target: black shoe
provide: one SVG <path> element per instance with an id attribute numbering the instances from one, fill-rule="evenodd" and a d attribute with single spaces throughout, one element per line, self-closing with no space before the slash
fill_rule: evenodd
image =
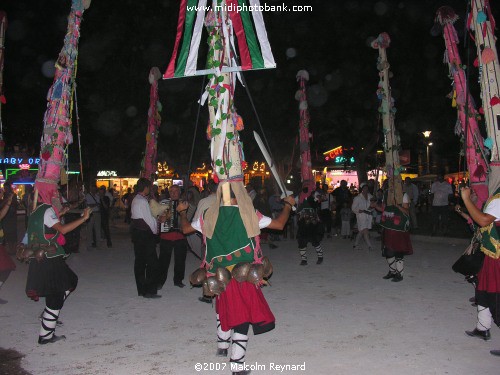
<path id="1" fill-rule="evenodd" d="M 174 286 L 176 286 L 180 288 L 184 288 L 185 286 L 186 285 L 181 282 L 177 282 L 179 283 L 174 283 Z"/>
<path id="2" fill-rule="evenodd" d="M 495 356 L 500 356 L 500 350 L 491 350 L 490 353 L 491 354 Z"/>
<path id="3" fill-rule="evenodd" d="M 67 336 L 63 335 L 58 336 L 54 334 L 50 339 L 45 339 L 41 337 L 39 337 L 38 342 L 38 344 L 43 345 L 50 343 L 54 343 L 61 340 L 65 340 Z"/>
<path id="4" fill-rule="evenodd" d="M 383 275 L 383 279 L 389 280 L 387 279 L 393 279 L 396 275 L 397 274 L 390 271 L 384 276 Z"/>
<path id="5" fill-rule="evenodd" d="M 227 357 L 228 353 L 228 349 L 224 349 L 218 348 L 216 354 L 217 357 Z"/>
<path id="6" fill-rule="evenodd" d="M 302 260 L 300 264 L 302 266 L 307 265 L 307 263 L 308 265 L 307 260 Z"/>
<path id="7" fill-rule="evenodd" d="M 480 338 L 486 341 L 490 340 L 491 339 L 490 330 L 481 331 L 476 328 L 472 331 L 465 331 L 466 335 L 470 336 L 471 337 L 475 337 Z"/>
<path id="8" fill-rule="evenodd" d="M 144 298 L 151 299 L 157 299 L 162 297 L 161 295 L 149 293 L 147 293 L 143 295 Z"/>
<path id="9" fill-rule="evenodd" d="M 399 282 L 403 280 L 403 276 L 399 274 L 396 274 L 392 279 L 391 281 L 394 282 Z"/>
<path id="10" fill-rule="evenodd" d="M 207 297 L 206 297 L 202 296 L 204 297 L 200 297 L 197 299 L 201 302 L 209 303 L 210 304 L 212 303 L 212 299 Z"/>
<path id="11" fill-rule="evenodd" d="M 322 264 L 323 262 L 323 257 L 322 257 L 318 258 L 318 259 L 316 263 L 317 264 Z"/>

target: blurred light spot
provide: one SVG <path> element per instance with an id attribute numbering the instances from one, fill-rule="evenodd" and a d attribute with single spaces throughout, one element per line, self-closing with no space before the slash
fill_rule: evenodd
<path id="1" fill-rule="evenodd" d="M 291 59 L 292 58 L 296 57 L 297 53 L 295 48 L 289 48 L 286 50 L 286 54 L 287 58 Z"/>
<path id="2" fill-rule="evenodd" d="M 381 16 L 387 13 L 388 7 L 386 3 L 381 1 L 379 2 L 377 2 L 374 6 L 374 12 L 379 16 Z"/>
<path id="3" fill-rule="evenodd" d="M 45 62 L 43 62 L 41 70 L 43 75 L 48 78 L 53 78 L 55 73 L 55 61 L 53 60 L 49 60 Z"/>
<path id="4" fill-rule="evenodd" d="M 136 107 L 134 106 L 129 106 L 126 110 L 125 112 L 126 116 L 131 117 L 135 117 L 137 115 L 138 111 Z"/>

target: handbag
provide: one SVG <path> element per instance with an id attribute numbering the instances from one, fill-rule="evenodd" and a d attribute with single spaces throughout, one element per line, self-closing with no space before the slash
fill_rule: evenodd
<path id="1" fill-rule="evenodd" d="M 475 276 L 481 270 L 483 263 L 485 254 L 479 249 L 481 244 L 480 239 L 480 233 L 476 232 L 469 245 L 464 252 L 457 261 L 453 264 L 452 269 L 456 272 L 461 274 L 465 276 Z"/>

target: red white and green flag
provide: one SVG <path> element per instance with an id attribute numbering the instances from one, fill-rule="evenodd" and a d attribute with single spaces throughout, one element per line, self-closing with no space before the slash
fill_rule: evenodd
<path id="1" fill-rule="evenodd" d="M 166 79 L 209 74 L 215 73 L 216 68 L 206 69 L 199 69 L 197 65 L 198 53 L 206 14 L 210 8 L 220 10 L 223 14 L 228 14 L 233 28 L 224 25 L 223 35 L 230 43 L 224 43 L 224 47 L 228 56 L 230 56 L 230 66 L 225 66 L 221 69 L 221 73 L 237 71 L 275 68 L 276 64 L 270 47 L 260 6 L 259 0 L 213 0 L 211 6 L 207 6 L 207 0 L 181 0 L 178 22 L 173 54 L 163 78 Z M 238 54 L 240 61 L 236 61 Z"/>

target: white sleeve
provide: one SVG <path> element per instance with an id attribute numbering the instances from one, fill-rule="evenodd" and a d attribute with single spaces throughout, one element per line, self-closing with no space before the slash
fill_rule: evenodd
<path id="1" fill-rule="evenodd" d="M 196 231 L 201 232 L 202 232 L 201 223 L 201 215 L 191 221 L 191 225 Z"/>
<path id="2" fill-rule="evenodd" d="M 265 228 L 271 224 L 272 219 L 269 217 L 263 215 L 259 220 L 259 228 L 261 229 Z"/>
<path id="3" fill-rule="evenodd" d="M 500 199 L 494 199 L 488 204 L 484 212 L 485 213 L 490 215 L 496 218 L 495 221 L 499 221 L 500 219 Z"/>
<path id="4" fill-rule="evenodd" d="M 45 225 L 51 228 L 56 224 L 60 222 L 53 208 L 52 207 L 48 209 L 47 209 L 44 214 L 44 225 Z"/>

